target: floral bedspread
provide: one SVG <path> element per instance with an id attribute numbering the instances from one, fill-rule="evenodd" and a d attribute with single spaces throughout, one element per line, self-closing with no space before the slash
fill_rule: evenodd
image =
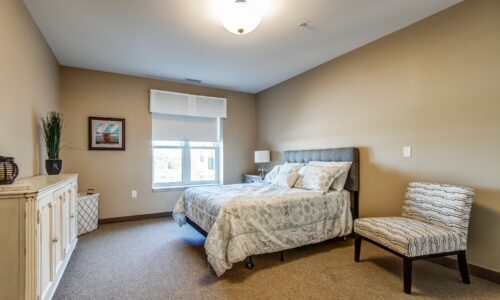
<path id="1" fill-rule="evenodd" d="M 208 233 L 205 245 L 208 260 L 218 276 L 222 275 L 225 271 L 231 268 L 232 264 L 243 260 L 248 256 L 285 250 L 319 242 L 339 236 L 344 236 L 350 234 L 352 230 L 352 217 L 350 211 L 350 195 L 348 191 L 331 191 L 325 194 L 301 189 L 292 189 L 260 183 L 188 188 L 178 201 L 174 209 L 173 216 L 177 223 L 181 226 L 186 223 L 186 216 L 198 225 Z"/>

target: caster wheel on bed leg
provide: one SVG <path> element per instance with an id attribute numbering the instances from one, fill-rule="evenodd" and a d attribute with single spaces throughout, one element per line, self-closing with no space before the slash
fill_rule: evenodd
<path id="1" fill-rule="evenodd" d="M 249 256 L 246 264 L 247 269 L 252 270 L 254 268 L 254 264 L 252 258 L 252 256 Z"/>

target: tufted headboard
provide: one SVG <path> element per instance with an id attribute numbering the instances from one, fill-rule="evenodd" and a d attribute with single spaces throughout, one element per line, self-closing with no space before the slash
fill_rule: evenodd
<path id="1" fill-rule="evenodd" d="M 352 161 L 352 165 L 349 172 L 344 189 L 354 192 L 353 211 L 353 217 L 357 219 L 358 215 L 359 181 L 360 183 L 359 174 L 359 148 L 350 147 L 348 148 L 336 148 L 328 149 L 306 150 L 283 151 L 283 161 L 293 163 L 306 163 L 310 161 Z"/>

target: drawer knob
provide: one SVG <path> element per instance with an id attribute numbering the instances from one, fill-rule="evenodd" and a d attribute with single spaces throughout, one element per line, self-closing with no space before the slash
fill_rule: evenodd
<path id="1" fill-rule="evenodd" d="M 54 243 L 58 243 L 58 241 L 59 241 L 57 237 L 54 237 L 52 241 Z"/>
<path id="2" fill-rule="evenodd" d="M 72 215 L 69 216 L 72 218 L 74 218 L 76 216 L 72 214 Z"/>

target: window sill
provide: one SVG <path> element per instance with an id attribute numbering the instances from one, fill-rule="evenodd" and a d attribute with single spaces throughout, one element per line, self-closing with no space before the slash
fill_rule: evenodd
<path id="1" fill-rule="evenodd" d="M 169 186 L 157 187 L 153 187 L 152 190 L 154 192 L 177 191 L 175 190 L 184 190 L 188 188 L 197 187 L 207 187 L 218 186 L 223 185 L 219 183 L 215 183 L 213 184 L 207 184 L 189 185 Z"/>

